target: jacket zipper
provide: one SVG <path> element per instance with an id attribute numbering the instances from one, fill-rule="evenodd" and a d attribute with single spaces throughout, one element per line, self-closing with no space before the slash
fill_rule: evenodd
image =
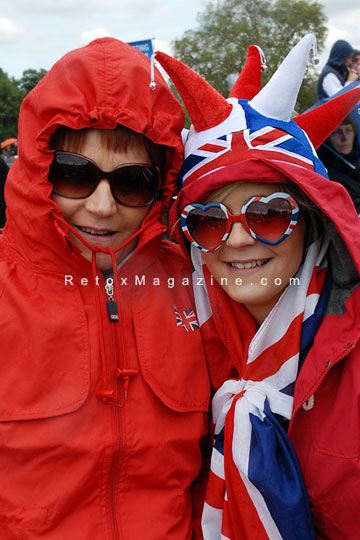
<path id="1" fill-rule="evenodd" d="M 116 402 L 112 402 L 112 406 L 115 406 L 115 426 L 116 430 L 115 434 L 116 438 L 115 444 L 114 455 L 109 482 L 109 487 L 111 523 L 113 538 L 115 540 L 119 540 L 119 526 L 116 514 L 116 483 L 117 475 L 122 449 L 123 431 L 122 426 L 121 409 L 125 406 L 117 402 L 120 395 L 119 389 L 120 385 L 120 380 L 116 377 Z M 115 368 L 119 368 L 119 364 L 121 361 L 118 341 L 114 324 L 119 324 L 119 307 L 113 297 L 114 290 L 112 277 L 106 280 L 105 290 L 108 297 L 107 304 L 108 317 L 112 328 L 112 332 L 115 355 Z"/>
<path id="2" fill-rule="evenodd" d="M 350 354 L 357 344 L 358 340 L 354 341 L 356 342 L 346 344 L 343 351 L 339 356 L 338 356 L 334 362 L 328 361 L 325 365 L 325 369 L 322 373 L 317 381 L 313 386 L 306 396 L 293 412 L 290 422 L 288 431 L 290 431 L 296 414 L 303 404 L 307 402 L 312 395 L 318 390 L 326 376 L 330 370 L 332 368 Z"/>
<path id="3" fill-rule="evenodd" d="M 122 451 L 123 431 L 122 426 L 121 409 L 125 406 L 118 403 L 115 404 L 115 415 L 116 437 L 115 453 L 112 466 L 110 485 L 110 498 L 111 518 L 113 529 L 114 540 L 119 540 L 119 527 L 116 512 L 116 483 L 118 468 Z M 113 339 L 115 343 L 115 349 L 116 359 L 119 359 L 119 350 L 114 327 L 112 329 L 113 335 Z M 119 389 L 120 381 L 116 378 L 116 383 L 117 395 L 120 395 Z"/>

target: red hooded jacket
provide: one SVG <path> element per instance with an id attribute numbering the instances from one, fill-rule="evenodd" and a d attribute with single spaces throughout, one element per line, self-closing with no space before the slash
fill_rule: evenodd
<path id="1" fill-rule="evenodd" d="M 175 244 L 163 241 L 162 215 L 174 190 L 176 174 L 182 159 L 181 130 L 183 122 L 183 111 L 158 73 L 156 91 L 150 89 L 150 63 L 142 53 L 116 40 L 104 38 L 63 57 L 26 98 L 21 108 L 19 128 L 19 157 L 11 169 L 6 188 L 7 224 L 0 239 L 0 540 L 93 540 L 186 539 L 202 537 L 196 525 L 202 506 L 203 486 L 199 477 L 202 461 L 200 442 L 207 432 L 207 413 L 209 405 L 209 384 L 200 335 L 195 319 L 187 264 Z M 147 136 L 150 140 L 168 147 L 167 173 L 162 200 L 157 202 L 144 220 L 135 253 L 121 266 L 115 289 L 120 323 L 110 322 L 107 312 L 104 277 L 81 254 L 70 239 L 59 208 L 50 198 L 51 186 L 47 178 L 52 156 L 48 141 L 59 124 L 75 129 L 90 127 L 113 129 L 119 123 Z"/>

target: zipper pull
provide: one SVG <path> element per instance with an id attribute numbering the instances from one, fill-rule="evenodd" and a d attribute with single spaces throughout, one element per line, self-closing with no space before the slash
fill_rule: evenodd
<path id="1" fill-rule="evenodd" d="M 107 307 L 109 319 L 110 322 L 118 322 L 119 319 L 118 314 L 117 304 L 113 296 L 114 289 L 113 284 L 113 278 L 110 277 L 106 279 L 105 290 L 109 298 L 107 301 Z"/>

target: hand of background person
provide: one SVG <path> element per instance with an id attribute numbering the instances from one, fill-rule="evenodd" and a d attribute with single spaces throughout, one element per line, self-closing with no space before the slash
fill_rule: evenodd
<path id="1" fill-rule="evenodd" d="M 358 80 L 359 78 L 359 71 L 357 66 L 355 67 L 348 67 L 348 73 L 347 82 L 353 82 Z"/>

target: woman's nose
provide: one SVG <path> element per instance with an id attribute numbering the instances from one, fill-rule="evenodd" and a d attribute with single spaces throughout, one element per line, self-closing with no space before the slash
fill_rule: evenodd
<path id="1" fill-rule="evenodd" d="M 340 137 L 342 141 L 345 141 L 347 137 L 345 133 L 342 131 L 340 133 Z"/>
<path id="2" fill-rule="evenodd" d="M 117 212 L 117 205 L 111 191 L 110 185 L 108 180 L 104 179 L 99 182 L 99 183 L 94 192 L 86 199 L 85 206 L 88 211 L 103 217 L 112 216 Z"/>
<path id="3" fill-rule="evenodd" d="M 235 248 L 252 245 L 256 243 L 256 239 L 254 239 L 241 223 L 233 223 L 231 228 L 230 233 L 226 241 L 226 245 L 230 247 Z"/>

